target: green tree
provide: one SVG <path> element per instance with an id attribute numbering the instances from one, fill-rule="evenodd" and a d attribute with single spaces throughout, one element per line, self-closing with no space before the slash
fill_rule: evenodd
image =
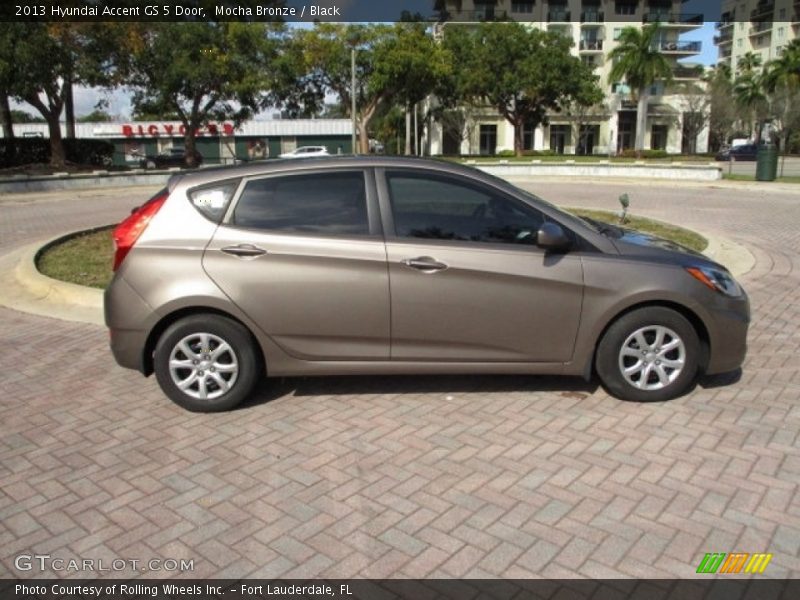
<path id="1" fill-rule="evenodd" d="M 724 64 L 718 64 L 704 76 L 709 104 L 709 128 L 710 148 L 719 149 L 727 142 L 737 118 L 737 108 L 731 100 L 733 96 L 733 85 L 730 68 Z"/>
<path id="2" fill-rule="evenodd" d="M 42 117 L 34 115 L 26 111 L 21 110 L 17 109 L 10 109 L 10 116 L 13 123 L 44 123 L 46 122 Z"/>
<path id="3" fill-rule="evenodd" d="M 763 82 L 767 92 L 767 100 L 770 106 L 770 114 L 772 127 L 779 139 L 781 151 L 784 157 L 781 164 L 781 174 L 783 170 L 783 166 L 789 138 L 800 126 L 800 77 L 800 40 L 794 39 L 786 46 L 778 59 L 768 62 L 765 66 L 763 77 Z"/>
<path id="4" fill-rule="evenodd" d="M 393 104 L 406 105 L 423 99 L 434 89 L 439 78 L 444 77 L 449 66 L 442 50 L 427 33 L 423 23 L 398 23 L 394 25 L 375 25 L 318 23 L 312 30 L 298 30 L 291 48 L 292 61 L 298 68 L 289 67 L 286 72 L 298 71 L 302 76 L 294 78 L 297 84 L 284 93 L 283 103 L 314 105 L 319 107 L 328 93 L 336 96 L 339 103 L 351 117 L 351 49 L 356 49 L 356 116 L 360 153 L 369 152 L 369 131 L 372 120 L 380 109 Z"/>
<path id="5" fill-rule="evenodd" d="M 737 73 L 742 75 L 755 73 L 762 65 L 762 59 L 761 54 L 748 51 L 737 60 Z"/>
<path id="6" fill-rule="evenodd" d="M 77 118 L 77 122 L 83 123 L 100 122 L 109 122 L 114 121 L 115 117 L 104 110 L 100 109 L 96 109 L 91 112 L 85 115 L 83 115 Z"/>
<path id="7" fill-rule="evenodd" d="M 6 23 L 0 31 L 0 96 L 4 90 L 8 95 L 28 103 L 40 113 L 48 125 L 51 152 L 50 163 L 55 168 L 63 167 L 65 161 L 60 120 L 65 108 L 70 106 L 72 83 L 96 85 L 107 82 L 108 59 L 113 45 L 110 25 L 100 23 L 36 23 Z"/>
<path id="8" fill-rule="evenodd" d="M 474 28 L 452 27 L 445 33 L 444 42 L 452 57 L 457 57 L 450 93 L 461 101 L 490 104 L 514 127 L 514 150 L 518 157 L 523 152 L 523 132 L 525 126 L 534 128 L 546 123 L 548 112 L 559 111 L 572 102 L 592 104 L 598 96 L 596 92 L 597 80 L 589 66 L 583 65 L 579 59 L 570 54 L 571 41 L 564 36 L 510 23 L 483 23 Z"/>
<path id="9" fill-rule="evenodd" d="M 652 23 L 641 28 L 625 27 L 620 33 L 616 46 L 609 54 L 609 59 L 613 62 L 609 77 L 610 84 L 624 80 L 630 87 L 637 101 L 637 117 L 635 143 L 635 150 L 640 157 L 644 146 L 644 142 L 647 118 L 648 90 L 655 83 L 662 80 L 666 85 L 672 81 L 672 71 L 669 61 L 663 56 L 658 45 L 658 38 L 661 28 L 660 23 Z"/>
<path id="10" fill-rule="evenodd" d="M 271 65 L 278 53 L 277 26 L 258 23 L 212 22 L 170 23 L 150 23 L 140 43 L 128 48 L 118 57 L 120 70 L 127 75 L 129 84 L 134 91 L 133 104 L 136 109 L 159 114 L 175 113 L 184 126 L 187 166 L 195 166 L 195 132 L 208 121 L 231 119 L 237 124 L 250 116 L 260 106 L 264 93 L 271 88 Z"/>
<path id="11" fill-rule="evenodd" d="M 767 116 L 768 104 L 762 74 L 754 72 L 745 72 L 735 80 L 733 86 L 734 102 L 744 116 L 756 144 L 760 143 L 762 125 Z"/>

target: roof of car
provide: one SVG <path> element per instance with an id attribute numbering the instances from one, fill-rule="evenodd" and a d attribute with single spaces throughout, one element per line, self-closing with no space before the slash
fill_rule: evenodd
<path id="1" fill-rule="evenodd" d="M 477 172 L 474 168 L 439 159 L 378 155 L 332 155 L 310 157 L 299 159 L 273 159 L 253 161 L 235 165 L 230 165 L 207 167 L 191 171 L 185 171 L 171 177 L 169 185 L 170 189 L 179 182 L 193 186 L 228 179 L 280 172 L 291 172 L 317 168 L 324 169 L 333 168 L 396 167 L 420 167 L 475 176 Z"/>

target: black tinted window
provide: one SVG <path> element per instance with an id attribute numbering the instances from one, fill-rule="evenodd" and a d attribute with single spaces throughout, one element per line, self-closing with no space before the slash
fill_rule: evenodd
<path id="1" fill-rule="evenodd" d="M 536 233 L 544 220 L 543 215 L 534 209 L 482 187 L 435 175 L 392 172 L 387 174 L 396 234 L 401 237 L 405 237 L 499 243 L 535 244 Z"/>
<path id="2" fill-rule="evenodd" d="M 235 208 L 232 223 L 237 226 L 277 231 L 326 234 L 331 235 L 360 235 L 369 233 L 364 177 L 362 172 L 304 174 L 251 181 L 246 186 Z"/>

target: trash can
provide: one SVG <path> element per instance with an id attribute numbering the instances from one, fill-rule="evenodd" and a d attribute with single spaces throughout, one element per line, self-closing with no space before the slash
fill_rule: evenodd
<path id="1" fill-rule="evenodd" d="M 773 181 L 777 178 L 778 155 L 777 146 L 771 144 L 758 147 L 757 155 L 756 173 L 755 177 L 757 181 Z"/>

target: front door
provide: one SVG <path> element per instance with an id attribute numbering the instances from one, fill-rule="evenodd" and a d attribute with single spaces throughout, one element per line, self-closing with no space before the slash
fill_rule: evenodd
<path id="1" fill-rule="evenodd" d="M 373 185 L 366 186 L 366 173 L 361 170 L 318 172 L 257 178 L 247 181 L 227 220 L 221 224 L 204 254 L 203 265 L 208 274 L 242 311 L 292 357 L 310 360 L 386 360 L 389 356 L 389 286 L 385 253 L 376 206 L 367 200 Z"/>
<path id="2" fill-rule="evenodd" d="M 582 260 L 575 254 L 547 254 L 535 245 L 536 233 L 546 217 L 536 209 L 489 186 L 419 169 L 387 170 L 381 187 L 391 288 L 391 360 L 431 361 L 563 362 L 571 359 L 580 316 L 583 290 Z"/>

